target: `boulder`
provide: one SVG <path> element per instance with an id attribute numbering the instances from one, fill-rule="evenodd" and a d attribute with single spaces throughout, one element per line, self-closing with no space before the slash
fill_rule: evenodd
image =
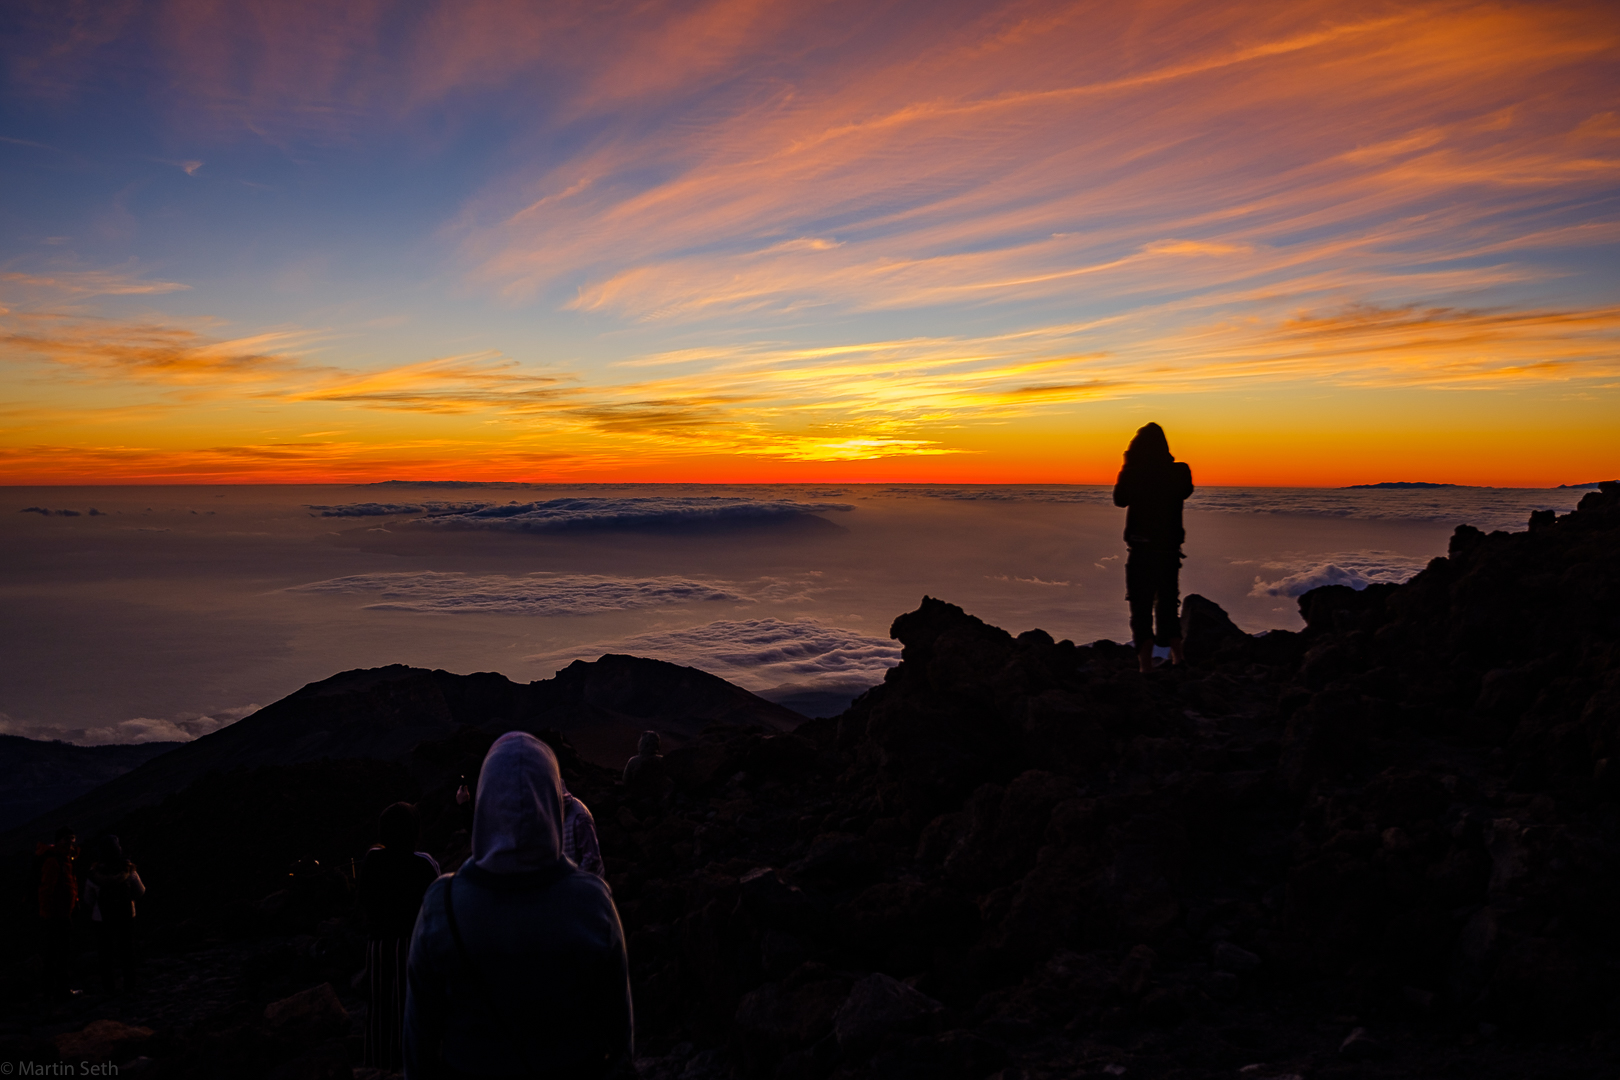
<path id="1" fill-rule="evenodd" d="M 287 1042 L 306 1045 L 348 1035 L 351 1020 L 330 983 L 324 983 L 265 1006 L 264 1016 L 274 1037 Z"/>
<path id="2" fill-rule="evenodd" d="M 318 1045 L 279 1065 L 268 1074 L 267 1080 L 352 1080 L 355 1074 L 347 1044 L 344 1040 L 331 1040 Z"/>
<path id="3" fill-rule="evenodd" d="M 839 1048 L 846 1057 L 859 1057 L 871 1052 L 885 1035 L 897 1027 L 941 1010 L 943 1005 L 917 990 L 887 975 L 874 973 L 858 981 L 834 1016 L 833 1026 Z"/>
<path id="4" fill-rule="evenodd" d="M 85 1062 L 97 1064 L 118 1060 L 131 1054 L 135 1049 L 152 1037 L 153 1032 L 151 1028 L 130 1026 L 114 1020 L 96 1020 L 80 1031 L 57 1035 L 52 1039 L 62 1061 L 74 1063 Z"/>
<path id="5" fill-rule="evenodd" d="M 1261 964 L 1261 958 L 1253 953 L 1227 941 L 1223 941 L 1216 944 L 1213 950 L 1213 961 L 1216 968 L 1222 971 L 1239 975 L 1245 974 L 1258 968 Z"/>
<path id="6" fill-rule="evenodd" d="M 805 964 L 780 983 L 766 983 L 744 996 L 738 1006 L 734 1021 L 734 1037 L 744 1065 L 752 1075 L 766 1071 L 785 1053 L 810 1046 L 831 1032 L 835 1014 L 849 993 L 850 983 L 848 979 L 818 964 Z"/>
<path id="7" fill-rule="evenodd" d="M 1353 1030 L 1340 1045 L 1339 1055 L 1347 1060 L 1357 1062 L 1388 1059 L 1391 1055 L 1390 1048 L 1368 1036 L 1365 1028 L 1358 1027 Z"/>
<path id="8" fill-rule="evenodd" d="M 1190 663 L 1198 663 L 1211 659 L 1226 650 L 1236 651 L 1249 645 L 1250 638 L 1233 623 L 1229 616 L 1217 603 L 1197 594 L 1190 594 L 1183 599 L 1181 617 L 1181 628 L 1187 658 Z"/>

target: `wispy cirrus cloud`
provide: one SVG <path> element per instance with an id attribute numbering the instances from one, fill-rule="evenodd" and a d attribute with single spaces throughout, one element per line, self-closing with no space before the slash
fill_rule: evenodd
<path id="1" fill-rule="evenodd" d="M 291 400 L 351 404 L 363 407 L 433 413 L 459 413 L 488 409 L 515 413 L 552 407 L 582 393 L 569 376 L 535 373 L 493 350 L 405 364 L 369 372 L 341 372 L 311 388 L 291 391 Z"/>
<path id="2" fill-rule="evenodd" d="M 1234 34 L 1235 10 L 1134 16 L 1143 53 L 1123 70 L 1118 54 L 1091 56 L 1112 38 L 1109 13 L 1075 8 L 1049 11 L 1041 34 L 1017 33 L 1005 8 L 936 35 L 904 62 L 807 73 L 660 138 L 609 139 L 527 183 L 538 197 L 499 215 L 523 188 L 492 188 L 469 223 L 465 250 L 483 276 L 515 298 L 573 284 L 572 308 L 642 319 L 699 319 L 822 308 L 864 310 L 1172 293 L 1354 265 L 1386 282 L 1416 265 L 1465 258 L 1487 233 L 1500 242 L 1523 229 L 1513 214 L 1612 186 L 1620 160 L 1580 100 L 1552 100 L 1532 88 L 1612 49 L 1615 36 L 1569 15 L 1525 8 L 1414 7 L 1395 14 L 1347 16 L 1335 5 L 1245 10 Z M 824 245 L 792 245 L 794 236 L 827 238 Z"/>
<path id="3" fill-rule="evenodd" d="M 63 270 L 37 273 L 9 272 L 0 273 L 0 284 L 10 289 L 73 296 L 122 296 L 155 295 L 187 290 L 191 286 L 181 283 L 148 280 L 130 272 L 110 270 L 88 270 L 76 271 Z"/>
<path id="4" fill-rule="evenodd" d="M 137 381 L 215 386 L 283 377 L 306 366 L 291 350 L 310 341 L 313 335 L 300 331 L 272 331 L 235 339 L 217 340 L 190 329 L 158 324 L 126 324 L 56 315 L 14 315 L 0 322 L 0 346 L 15 355 L 37 357 L 59 368 L 98 378 L 109 376 Z"/>

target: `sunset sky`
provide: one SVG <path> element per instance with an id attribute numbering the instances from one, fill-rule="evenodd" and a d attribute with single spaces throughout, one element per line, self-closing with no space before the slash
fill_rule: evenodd
<path id="1" fill-rule="evenodd" d="M 1612 478 L 1620 453 L 1620 9 L 1611 3 L 1164 3 L 454 2 L 251 0 L 9 3 L 0 17 L 0 484 L 313 482 L 382 480 L 1107 482 L 1134 427 L 1157 419 L 1203 484 L 1332 485 L 1395 479 L 1538 487 Z"/>

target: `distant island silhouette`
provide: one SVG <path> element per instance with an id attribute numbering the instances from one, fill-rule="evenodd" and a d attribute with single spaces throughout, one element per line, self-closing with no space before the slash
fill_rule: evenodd
<path id="1" fill-rule="evenodd" d="M 356 487 L 402 487 L 456 489 L 501 488 L 526 488 L 534 486 L 526 482 L 516 481 L 467 481 L 445 480 L 389 480 L 350 485 Z"/>
<path id="2" fill-rule="evenodd" d="M 1341 490 L 1363 489 L 1384 490 L 1435 489 L 1455 489 L 1480 487 L 1476 485 L 1464 485 L 1448 483 L 1401 481 L 1387 481 L 1378 483 L 1346 485 Z M 1595 481 L 1590 483 L 1562 484 L 1547 490 L 1572 490 L 1583 489 L 1598 490 L 1602 482 Z"/>

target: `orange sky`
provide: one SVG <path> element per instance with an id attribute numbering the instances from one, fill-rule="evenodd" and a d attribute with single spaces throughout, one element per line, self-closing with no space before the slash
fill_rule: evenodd
<path id="1" fill-rule="evenodd" d="M 0 263 L 0 484 L 379 480 L 1107 482 L 1133 429 L 1152 418 L 1208 484 L 1329 485 L 1397 479 L 1534 487 L 1613 477 L 1620 443 L 1618 15 L 1612 5 L 1563 3 L 807 4 L 742 0 L 686 4 L 266 4 L 170 0 L 100 6 L 80 20 L 45 2 L 27 9 L 10 44 L 0 134 L 6 244 Z"/>

